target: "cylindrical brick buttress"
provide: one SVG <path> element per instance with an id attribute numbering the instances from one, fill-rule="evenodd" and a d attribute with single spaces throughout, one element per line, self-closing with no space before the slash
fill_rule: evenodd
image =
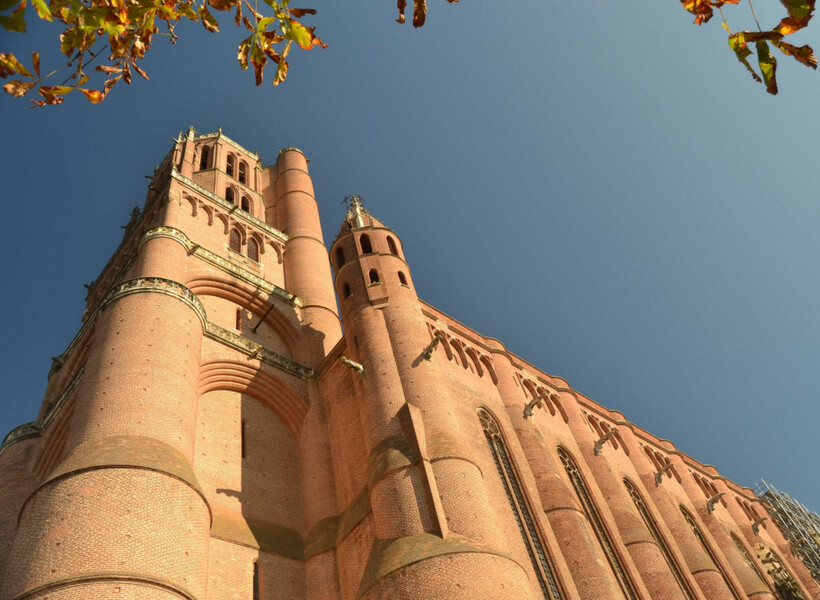
<path id="1" fill-rule="evenodd" d="M 80 385 L 64 458 L 25 503 L 10 558 L 16 565 L 4 583 L 0 599 L 9 600 L 21 597 L 59 600 L 113 597 L 115 593 L 142 599 L 205 600 L 210 511 L 192 469 L 199 362 L 205 315 L 197 297 L 178 282 L 184 280 L 185 248 L 179 241 L 146 233 L 135 278 L 112 288 L 97 315 L 84 375 Z"/>
<path id="2" fill-rule="evenodd" d="M 377 546 L 371 554 L 360 598 L 368 600 L 386 599 L 463 598 L 472 600 L 531 599 L 532 589 L 525 570 L 499 546 L 501 538 L 491 518 L 468 520 L 460 512 L 488 506 L 480 472 L 459 442 L 459 425 L 449 409 L 446 387 L 439 382 L 435 365 L 423 360 L 421 353 L 431 341 L 395 235 L 364 212 L 352 219 L 349 212 L 348 226 L 331 248 L 347 343 L 347 358 L 362 363 L 365 374 L 356 377 L 356 393 L 370 456 L 370 500 Z"/>

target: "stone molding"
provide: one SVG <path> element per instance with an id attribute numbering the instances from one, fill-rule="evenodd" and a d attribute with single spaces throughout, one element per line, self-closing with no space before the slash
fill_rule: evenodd
<path id="1" fill-rule="evenodd" d="M 203 330 L 205 332 L 207 320 L 205 309 L 197 295 L 185 286 L 172 280 L 156 277 L 142 277 L 129 280 L 113 288 L 100 305 L 100 311 L 119 298 L 132 294 L 149 292 L 165 294 L 177 298 L 190 307 L 199 317 Z"/>
<path id="2" fill-rule="evenodd" d="M 115 583 L 119 582 L 157 588 L 174 593 L 184 600 L 197 600 L 193 594 L 168 580 L 133 574 L 109 573 L 91 573 L 73 577 L 59 579 L 26 591 L 13 597 L 11 600 L 24 600 L 37 597 L 46 592 L 53 592 L 62 588 L 84 584 L 105 583 Z"/>
<path id="3" fill-rule="evenodd" d="M 162 237 L 172 239 L 183 245 L 188 253 L 207 262 L 213 266 L 282 300 L 294 306 L 301 307 L 302 303 L 300 298 L 242 267 L 237 265 L 205 248 L 191 241 L 185 233 L 173 227 L 167 226 L 159 226 L 153 228 L 145 233 L 139 243 L 138 248 L 152 238 Z"/>
<path id="4" fill-rule="evenodd" d="M 232 211 L 233 215 L 242 219 L 264 231 L 282 243 L 287 242 L 288 236 L 284 233 L 272 227 L 263 221 L 244 212 L 236 210 L 236 205 L 228 202 L 206 188 L 196 183 L 178 172 L 173 168 L 171 172 L 171 178 L 178 181 L 192 190 L 205 197 L 227 211 Z"/>
<path id="5" fill-rule="evenodd" d="M 6 435 L 0 447 L 0 451 L 14 443 L 26 439 L 39 436 L 41 432 L 41 421 L 34 421 L 32 422 L 25 423 L 14 428 Z"/>
<path id="6" fill-rule="evenodd" d="M 315 379 L 315 373 L 313 369 L 298 363 L 285 356 L 267 348 L 247 338 L 237 334 L 214 323 L 206 321 L 205 336 L 220 342 L 254 358 L 301 378 L 309 380 Z"/>

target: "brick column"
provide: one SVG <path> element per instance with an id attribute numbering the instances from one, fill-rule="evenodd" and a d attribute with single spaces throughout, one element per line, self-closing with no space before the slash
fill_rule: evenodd
<path id="1" fill-rule="evenodd" d="M 0 599 L 47 597 L 53 600 L 85 600 L 124 592 L 143 599 L 206 600 L 210 511 L 192 469 L 200 351 L 205 313 L 196 296 L 183 286 L 186 250 L 182 242 L 148 236 L 139 251 L 141 256 L 135 278 L 110 290 L 98 315 L 66 445 L 66 457 L 25 502 L 10 559 L 14 566 L 4 584 Z M 166 277 L 153 277 L 154 267 Z"/>

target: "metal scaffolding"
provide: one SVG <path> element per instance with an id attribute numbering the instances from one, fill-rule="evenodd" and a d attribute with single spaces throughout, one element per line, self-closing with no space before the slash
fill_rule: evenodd
<path id="1" fill-rule="evenodd" d="M 811 511 L 784 492 L 780 491 L 762 479 L 755 487 L 755 493 L 763 503 L 770 515 L 789 542 L 793 553 L 802 559 L 809 570 L 814 579 L 820 582 L 820 515 Z"/>

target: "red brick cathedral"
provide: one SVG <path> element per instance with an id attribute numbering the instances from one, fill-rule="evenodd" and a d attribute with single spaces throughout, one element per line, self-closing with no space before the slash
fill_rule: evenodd
<path id="1" fill-rule="evenodd" d="M 306 157 L 297 148 L 284 148 L 271 166 L 220 132 L 200 136 L 192 129 L 180 136 L 155 172 L 143 211 L 134 210 L 121 245 L 89 289 L 82 327 L 65 351 L 54 359 L 38 420 L 13 429 L 0 449 L 0 600 L 543 600 L 809 600 L 820 598 L 820 589 L 752 493 L 573 389 L 565 380 L 549 375 L 418 298 L 400 237 L 351 196 L 343 223 L 327 253 Z"/>

